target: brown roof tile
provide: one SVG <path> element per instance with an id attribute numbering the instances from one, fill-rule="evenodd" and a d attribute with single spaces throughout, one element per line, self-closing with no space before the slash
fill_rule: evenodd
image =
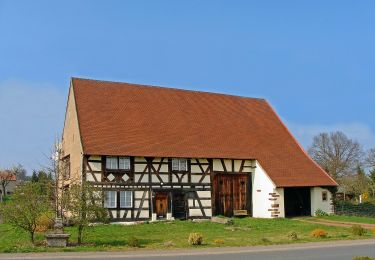
<path id="1" fill-rule="evenodd" d="M 95 155 L 120 155 L 166 157 L 211 158 L 257 159 L 277 186 L 281 187 L 292 186 L 332 186 L 336 184 L 317 164 L 313 162 L 290 133 L 272 108 L 266 100 L 219 94 L 140 85 L 73 78 L 72 83 L 75 96 L 84 153 Z"/>
<path id="2" fill-rule="evenodd" d="M 0 171 L 0 181 L 3 180 L 11 181 L 15 181 L 17 180 L 16 175 L 7 170 L 3 171 Z"/>

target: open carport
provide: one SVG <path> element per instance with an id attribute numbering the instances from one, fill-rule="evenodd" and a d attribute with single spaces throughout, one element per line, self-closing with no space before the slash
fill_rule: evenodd
<path id="1" fill-rule="evenodd" d="M 310 187 L 293 187 L 289 188 L 285 188 L 284 191 L 285 216 L 288 217 L 306 216 L 310 216 L 311 214 L 311 202 Z"/>

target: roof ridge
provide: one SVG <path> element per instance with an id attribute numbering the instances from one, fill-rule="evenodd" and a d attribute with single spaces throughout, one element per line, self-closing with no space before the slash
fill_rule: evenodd
<path id="1" fill-rule="evenodd" d="M 93 81 L 106 83 L 115 84 L 125 84 L 143 87 L 154 88 L 156 88 L 168 90 L 173 90 L 185 92 L 202 93 L 209 94 L 226 96 L 231 97 L 243 98 L 248 99 L 253 99 L 263 101 L 268 101 L 264 98 L 254 97 L 250 97 L 238 95 L 236 95 L 224 93 L 213 92 L 198 90 L 182 89 L 174 87 L 168 87 L 155 85 L 143 84 L 126 82 L 118 81 L 102 80 L 86 78 L 76 77 L 71 77 L 72 82 L 75 79 L 80 80 Z"/>

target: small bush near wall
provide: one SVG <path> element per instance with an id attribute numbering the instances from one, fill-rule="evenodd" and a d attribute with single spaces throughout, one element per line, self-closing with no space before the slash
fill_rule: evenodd
<path id="1" fill-rule="evenodd" d="M 375 234 L 375 228 L 372 229 L 373 234 Z"/>
<path id="2" fill-rule="evenodd" d="M 203 241 L 203 235 L 199 233 L 190 233 L 188 240 L 189 245 L 201 245 Z"/>
<path id="3" fill-rule="evenodd" d="M 39 232 L 47 232 L 45 231 L 53 229 L 54 221 L 53 223 L 52 216 L 51 217 L 46 214 L 38 218 L 36 224 L 36 231 Z"/>
<path id="4" fill-rule="evenodd" d="M 321 229 L 316 229 L 311 232 L 311 236 L 315 237 L 316 238 L 326 238 L 327 236 L 327 232 L 325 230 Z"/>
<path id="5" fill-rule="evenodd" d="M 315 212 L 315 215 L 319 217 L 324 216 L 328 216 L 329 214 L 321 209 L 317 209 Z"/>
<path id="6" fill-rule="evenodd" d="M 362 226 L 358 225 L 354 225 L 351 227 L 351 231 L 353 235 L 360 236 L 362 236 L 367 233 L 366 228 L 365 230 Z"/>

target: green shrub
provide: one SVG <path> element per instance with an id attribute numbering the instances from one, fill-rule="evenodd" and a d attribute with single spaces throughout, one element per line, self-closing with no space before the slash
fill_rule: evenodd
<path id="1" fill-rule="evenodd" d="M 358 236 L 362 236 L 367 232 L 366 229 L 365 230 L 362 226 L 358 225 L 353 225 L 351 228 L 351 233 L 354 235 Z"/>
<path id="2" fill-rule="evenodd" d="M 128 245 L 131 247 L 135 247 L 133 248 L 140 247 L 140 243 L 139 239 L 138 239 L 135 237 L 131 237 L 128 242 Z"/>
<path id="3" fill-rule="evenodd" d="M 357 256 L 352 259 L 354 260 L 375 260 L 375 258 L 371 258 L 366 256 Z"/>
<path id="4" fill-rule="evenodd" d="M 321 209 L 317 209 L 315 212 L 315 215 L 319 217 L 326 216 L 330 215 L 329 214 Z"/>
<path id="5" fill-rule="evenodd" d="M 224 244 L 224 240 L 222 239 L 215 239 L 213 242 L 214 244 L 219 245 Z"/>
<path id="6" fill-rule="evenodd" d="M 293 232 L 289 232 L 288 235 L 287 235 L 290 240 L 297 240 L 298 238 L 298 236 L 296 232 L 292 231 Z"/>
<path id="7" fill-rule="evenodd" d="M 261 241 L 266 244 L 271 243 L 271 241 L 267 238 L 262 238 Z"/>
<path id="8" fill-rule="evenodd" d="M 189 245 L 201 245 L 203 241 L 203 235 L 200 233 L 190 233 L 188 240 Z"/>
<path id="9" fill-rule="evenodd" d="M 327 232 L 325 230 L 321 229 L 316 229 L 311 232 L 311 236 L 315 237 L 316 238 L 326 238 L 327 236 Z"/>
<path id="10" fill-rule="evenodd" d="M 52 219 L 52 218 L 51 214 L 46 213 L 38 218 L 36 222 L 36 232 L 45 232 L 48 230 L 49 230 L 53 229 L 54 223 Z"/>

